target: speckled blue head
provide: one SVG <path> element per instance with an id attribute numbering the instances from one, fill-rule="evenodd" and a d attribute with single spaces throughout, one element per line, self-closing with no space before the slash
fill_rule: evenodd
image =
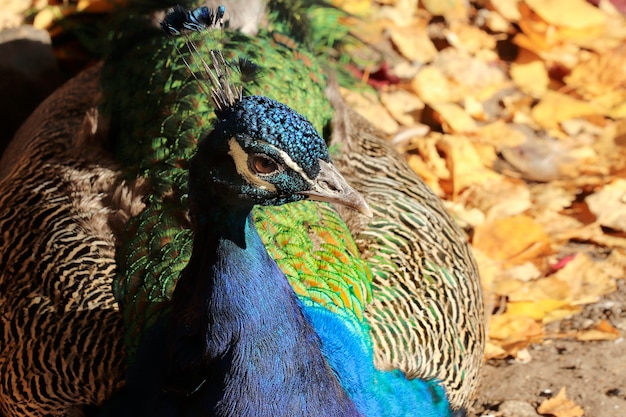
<path id="1" fill-rule="evenodd" d="M 247 96 L 238 101 L 235 105 L 225 110 L 217 111 L 218 121 L 216 128 L 223 131 L 225 136 L 237 137 L 239 139 L 249 138 L 262 140 L 286 152 L 313 179 L 319 172 L 318 159 L 331 162 L 326 144 L 309 121 L 289 107 L 283 104 L 263 96 Z"/>
<path id="2" fill-rule="evenodd" d="M 200 142 L 196 156 L 192 159 L 190 167 L 190 200 L 200 210 L 211 209 L 220 204 L 230 210 L 235 207 L 246 209 L 256 205 L 280 205 L 305 199 L 309 199 L 339 203 L 356 209 L 368 215 L 372 215 L 363 197 L 351 188 L 331 162 L 326 144 L 308 120 L 287 106 L 263 96 L 250 96 L 241 98 L 215 112 L 218 118 L 212 133 Z"/>
<path id="3" fill-rule="evenodd" d="M 287 106 L 266 97 L 258 96 L 248 96 L 236 101 L 232 106 L 216 111 L 218 119 L 211 134 L 200 143 L 197 154 L 192 161 L 190 173 L 190 192 L 193 192 L 194 182 L 203 188 L 197 193 L 217 195 L 231 205 L 242 204 L 279 205 L 308 198 L 301 193 L 310 190 L 321 169 L 321 161 L 331 163 L 326 144 L 308 120 Z M 268 174 L 256 172 L 253 158 L 262 157 L 276 166 L 276 170 Z"/>

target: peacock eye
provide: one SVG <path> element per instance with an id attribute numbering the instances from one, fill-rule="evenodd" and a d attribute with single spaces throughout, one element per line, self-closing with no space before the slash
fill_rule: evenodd
<path id="1" fill-rule="evenodd" d="M 275 172 L 279 169 L 278 164 L 272 159 L 264 155 L 259 154 L 255 154 L 250 156 L 249 161 L 249 166 L 256 174 L 267 175 L 271 174 Z"/>

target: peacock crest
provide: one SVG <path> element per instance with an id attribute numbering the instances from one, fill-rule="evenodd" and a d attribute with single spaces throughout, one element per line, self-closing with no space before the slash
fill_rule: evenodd
<path id="1" fill-rule="evenodd" d="M 201 85 L 204 90 L 211 99 L 217 112 L 223 111 L 234 106 L 243 98 L 244 92 L 243 81 L 253 79 L 257 74 L 259 69 L 257 65 L 245 58 L 232 61 L 226 60 L 222 49 L 212 49 L 204 53 L 189 34 L 205 32 L 211 29 L 222 29 L 224 25 L 225 6 L 219 6 L 214 9 L 204 6 L 192 10 L 188 10 L 179 5 L 170 10 L 160 24 L 163 31 L 170 36 L 184 36 L 186 40 L 186 47 L 189 52 L 190 60 L 186 60 L 175 42 L 174 44 L 181 58 L 192 75 Z M 239 82 L 235 81 L 234 72 L 239 75 Z M 210 57 L 208 63 L 203 55 Z"/>

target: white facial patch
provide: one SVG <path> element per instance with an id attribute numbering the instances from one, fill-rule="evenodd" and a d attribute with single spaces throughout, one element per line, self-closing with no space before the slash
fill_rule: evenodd
<path id="1" fill-rule="evenodd" d="M 276 187 L 272 184 L 258 177 L 255 173 L 251 171 L 248 165 L 248 155 L 234 138 L 228 140 L 229 148 L 229 155 L 233 158 L 238 174 L 245 179 L 247 183 L 261 189 L 267 190 L 271 192 L 277 192 Z"/>

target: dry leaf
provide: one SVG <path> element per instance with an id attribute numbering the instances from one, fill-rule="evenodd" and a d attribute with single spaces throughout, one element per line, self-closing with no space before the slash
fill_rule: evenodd
<path id="1" fill-rule="evenodd" d="M 550 24 L 566 28 L 583 29 L 595 26 L 600 26 L 604 25 L 606 21 L 606 17 L 604 13 L 584 0 L 524 0 L 524 3 L 527 5 L 545 21 Z"/>
<path id="2" fill-rule="evenodd" d="M 510 73 L 512 79 L 517 86 L 524 92 L 533 97 L 539 98 L 546 92 L 549 82 L 549 77 L 544 62 L 540 60 L 527 63 L 515 63 L 511 64 Z"/>
<path id="3" fill-rule="evenodd" d="M 477 208 L 485 213 L 485 217 L 487 221 L 495 221 L 493 220 L 514 216 L 522 213 L 532 206 L 529 189 L 525 183 L 507 178 L 498 178 L 469 186 L 459 197 L 459 201 L 464 202 L 468 207 Z"/>
<path id="4" fill-rule="evenodd" d="M 576 305 L 593 303 L 598 301 L 601 296 L 614 292 L 617 288 L 614 280 L 604 269 L 601 262 L 595 262 L 587 255 L 583 253 L 579 253 L 576 257 L 553 275 L 553 279 L 558 279 L 568 284 L 570 288 L 572 303 Z"/>
<path id="5" fill-rule="evenodd" d="M 440 69 L 433 66 L 426 66 L 413 78 L 411 85 L 414 92 L 426 103 L 440 103 L 453 102 L 460 98 L 454 91 L 450 82 Z"/>
<path id="6" fill-rule="evenodd" d="M 446 38 L 451 45 L 457 49 L 466 51 L 474 54 L 481 50 L 491 50 L 495 49 L 496 41 L 493 37 L 477 27 L 463 22 L 453 22 L 449 25 L 449 29 L 445 31 Z"/>
<path id="7" fill-rule="evenodd" d="M 506 261 L 508 265 L 520 264 L 541 254 L 548 252 L 550 241 L 543 228 L 529 216 L 520 215 L 512 217 L 499 219 L 492 222 L 486 223 L 476 228 L 473 240 L 473 244 L 491 258 Z"/>
<path id="8" fill-rule="evenodd" d="M 482 163 L 479 156 L 474 149 L 468 138 L 464 136 L 452 136 L 448 135 L 442 137 L 438 144 L 438 149 L 445 153 L 449 162 L 448 165 L 452 174 L 452 192 L 454 196 L 458 195 L 461 191 L 473 184 L 477 184 L 501 178 L 500 175 L 485 167 Z"/>
<path id="9" fill-rule="evenodd" d="M 358 93 L 341 87 L 341 93 L 346 103 L 380 130 L 386 133 L 395 133 L 398 129 L 398 124 L 379 101 L 378 97 L 374 94 L 362 93 Z"/>
<path id="10" fill-rule="evenodd" d="M 363 16 L 368 14 L 371 10 L 371 1 L 367 0 L 333 0 L 332 2 L 333 6 L 337 7 L 351 14 L 359 16 Z"/>
<path id="11" fill-rule="evenodd" d="M 552 129 L 557 127 L 559 122 L 584 116 L 601 114 L 601 111 L 596 107 L 584 101 L 576 99 L 567 95 L 553 91 L 547 91 L 539 103 L 533 108 L 531 113 L 534 120 L 541 126 L 547 129 Z"/>
<path id="12" fill-rule="evenodd" d="M 490 6 L 494 9 L 506 19 L 512 22 L 516 22 L 521 19 L 521 15 L 519 11 L 518 5 L 521 0 L 490 0 Z"/>
<path id="13" fill-rule="evenodd" d="M 446 1 L 436 0 L 420 0 L 420 4 L 434 16 L 443 16 L 447 21 L 462 20 L 467 20 L 467 15 L 469 10 L 468 3 L 463 0 L 450 0 Z"/>
<path id="14" fill-rule="evenodd" d="M 381 102 L 398 123 L 406 126 L 415 125 L 419 123 L 421 112 L 424 108 L 424 104 L 416 95 L 400 89 L 396 89 L 394 90 L 380 93 L 380 98 Z"/>
<path id="15" fill-rule="evenodd" d="M 623 98 L 626 91 L 626 48 L 624 45 L 602 54 L 589 54 L 586 59 L 580 62 L 564 80 L 568 86 L 576 90 L 579 95 L 587 99 L 592 99 L 596 97 L 617 92 L 622 93 L 618 96 Z"/>
<path id="16" fill-rule="evenodd" d="M 520 350 L 528 346 L 530 343 L 540 341 L 543 337 L 543 332 L 541 324 L 527 316 L 521 315 L 514 315 L 506 313 L 492 316 L 489 325 L 489 335 L 493 342 L 504 349 L 509 354 L 514 355 Z"/>
<path id="17" fill-rule="evenodd" d="M 536 320 L 543 321 L 548 313 L 558 310 L 563 307 L 567 306 L 566 302 L 559 300 L 554 300 L 544 299 L 546 300 L 511 302 L 507 303 L 507 313 L 514 315 L 520 315 L 529 317 Z"/>
<path id="18" fill-rule="evenodd" d="M 589 195 L 585 200 L 591 212 L 596 216 L 597 220 L 601 225 L 625 232 L 626 232 L 626 180 L 622 179 L 617 179 L 606 186 L 601 190 Z"/>
<path id="19" fill-rule="evenodd" d="M 540 414 L 549 415 L 556 417 L 580 417 L 584 415 L 584 410 L 566 397 L 566 390 L 563 386 L 557 396 L 546 400 L 539 406 L 537 410 Z"/>
<path id="20" fill-rule="evenodd" d="M 427 63 L 432 61 L 437 55 L 437 50 L 428 36 L 428 33 L 425 24 L 419 24 L 423 21 L 416 21 L 405 27 L 395 27 L 391 34 L 391 40 L 402 55 L 410 61 L 415 61 L 421 63 Z"/>
<path id="21" fill-rule="evenodd" d="M 464 110 L 461 106 L 453 103 L 433 103 L 431 106 L 436 113 L 440 116 L 443 129 L 447 133 L 461 133 L 472 132 L 476 130 L 477 126 L 475 122 Z"/>
<path id="22" fill-rule="evenodd" d="M 577 339 L 583 341 L 592 341 L 611 340 L 615 340 L 622 336 L 621 335 L 620 331 L 614 327 L 606 320 L 602 320 L 591 329 L 578 331 L 576 337 Z"/>

